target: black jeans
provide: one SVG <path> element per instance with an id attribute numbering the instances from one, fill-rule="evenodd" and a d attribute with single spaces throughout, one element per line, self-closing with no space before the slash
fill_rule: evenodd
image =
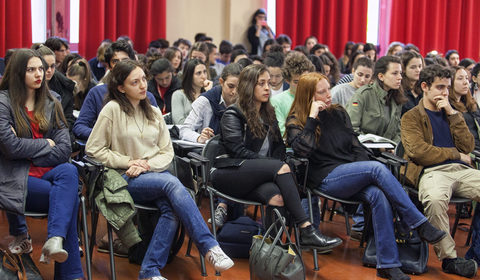
<path id="1" fill-rule="evenodd" d="M 214 187 L 219 191 L 237 198 L 258 201 L 267 205 L 271 198 L 278 194 L 282 195 L 286 208 L 291 214 L 298 225 L 309 220 L 301 205 L 301 201 L 299 195 L 295 182 L 291 174 L 286 174 L 276 175 L 284 164 L 282 161 L 274 159 L 247 159 L 238 167 L 231 167 L 216 169 L 212 174 L 212 182 Z"/>

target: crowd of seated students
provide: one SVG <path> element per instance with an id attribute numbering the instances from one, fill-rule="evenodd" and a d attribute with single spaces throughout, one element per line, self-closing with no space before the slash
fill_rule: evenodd
<path id="1" fill-rule="evenodd" d="M 42 209 L 49 212 L 48 239 L 42 250 L 42 260 L 55 259 L 57 279 L 73 279 L 82 277 L 77 238 L 71 236 L 76 232 L 77 188 L 76 170 L 67 163 L 75 140 L 86 141 L 86 153 L 107 166 L 120 170 L 134 201 L 155 203 L 161 211 L 152 239 L 144 253 L 139 279 L 164 279 L 159 272 L 165 265 L 174 231 L 180 220 L 201 251 L 218 271 L 227 269 L 234 264 L 219 248 L 194 204 L 181 185 L 165 168 L 172 162 L 173 150 L 166 124 L 179 125 L 180 139 L 204 144 L 217 133 L 228 154 L 212 174 L 214 187 L 228 194 L 265 203 L 269 214 L 276 208 L 284 214 L 289 213 L 300 229 L 300 245 L 326 252 L 341 244 L 341 239 L 320 234 L 318 198 L 313 199 L 313 224 L 310 223 L 307 201 L 299 196 L 289 166 L 284 163 L 286 148 L 292 148 L 296 155 L 309 158 L 314 167 L 308 176 L 310 186 L 343 198 L 355 197 L 370 205 L 374 219 L 392 221 L 390 207 L 395 208 L 411 229 L 417 229 L 421 237 L 433 244 L 445 272 L 470 277 L 476 275 L 480 249 L 472 245 L 465 259 L 457 257 L 454 242 L 449 233 L 446 209 L 452 194 L 480 201 L 480 172 L 473 168 L 469 154 L 474 149 L 480 149 L 479 123 L 480 119 L 480 64 L 469 58 L 461 58 L 458 51 L 449 49 L 444 58 L 433 52 L 424 57 L 414 45 L 392 42 L 385 57 L 377 57 L 377 48 L 371 44 L 348 42 L 341 58 L 337 59 L 315 36 L 309 36 L 303 45 L 292 50 L 292 41 L 285 33 L 276 37 L 265 22 L 265 11 L 260 9 L 253 16 L 247 36 L 253 49 L 224 40 L 217 47 L 205 33 L 198 33 L 194 43 L 180 37 L 171 47 L 165 39 L 153 40 L 145 52 L 146 65 L 139 61 L 141 54 L 134 52 L 133 43 L 127 36 L 101 42 L 96 56 L 88 61 L 77 54 L 69 54 L 68 41 L 53 36 L 43 44 L 35 44 L 31 49 L 9 50 L 5 58 L 6 67 L 0 86 L 0 102 L 5 113 L 0 120 L 0 169 L 10 170 L 14 160 L 20 160 L 23 173 L 16 176 L 14 184 L 26 194 L 17 204 L 0 198 L 1 207 L 17 214 L 8 214 L 10 233 L 15 237 L 9 248 L 14 253 L 30 252 L 32 248 L 23 213 L 24 209 Z M 385 167 L 369 160 L 356 135 L 372 133 L 403 144 L 408 165 L 407 182 L 419 188 L 419 199 L 425 207 L 424 215 L 419 213 L 403 192 L 399 183 Z M 393 225 L 374 228 L 378 251 L 378 276 L 390 279 L 409 279 L 399 268 L 398 255 L 393 246 Z M 215 224 L 221 227 L 227 219 L 228 202 L 220 199 L 215 212 Z M 136 248 L 136 244 L 125 244 L 119 239 L 115 251 L 126 256 Z M 364 175 L 353 183 L 336 179 L 358 171 Z M 363 210 L 358 208 L 353 229 L 362 230 Z M 60 214 L 53 211 L 55 204 L 70 203 Z M 68 196 L 61 203 L 47 198 Z M 66 172 L 72 175 L 68 182 L 60 175 Z M 33 193 L 45 200 L 31 201 Z M 25 80 L 15 80 L 12 75 L 20 75 Z"/>

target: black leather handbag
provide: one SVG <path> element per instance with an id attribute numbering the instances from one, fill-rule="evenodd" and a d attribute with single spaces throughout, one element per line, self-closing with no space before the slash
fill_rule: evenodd
<path id="1" fill-rule="evenodd" d="M 264 236 L 260 235 L 254 235 L 252 245 L 250 252 L 249 265 L 250 267 L 250 279 L 269 280 L 305 280 L 305 267 L 297 246 L 293 243 L 288 235 L 284 219 L 276 208 L 274 211 L 276 217 L 276 221 L 270 226 Z M 269 236 L 270 232 L 280 224 L 280 228 L 277 233 L 273 241 Z M 281 238 L 284 231 L 286 233 L 287 243 L 282 243 Z"/>
<path id="2" fill-rule="evenodd" d="M 399 258 L 402 265 L 401 270 L 405 273 L 418 275 L 427 272 L 427 264 L 429 256 L 429 252 L 428 243 L 420 239 L 416 230 L 408 231 L 403 231 L 400 222 L 395 222 L 395 236 L 399 254 Z M 377 264 L 375 239 L 372 233 L 368 239 L 363 258 L 363 265 L 371 267 L 376 267 Z"/>

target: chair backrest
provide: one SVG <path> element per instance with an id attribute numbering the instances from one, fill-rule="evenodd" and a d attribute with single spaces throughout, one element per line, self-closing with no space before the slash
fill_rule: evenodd
<path id="1" fill-rule="evenodd" d="M 217 135 L 213 137 L 206 143 L 206 144 L 202 151 L 202 156 L 208 159 L 209 163 L 208 162 L 207 170 L 210 170 L 216 158 L 220 155 L 227 154 L 223 144 L 220 143 L 220 139 L 221 135 Z"/>

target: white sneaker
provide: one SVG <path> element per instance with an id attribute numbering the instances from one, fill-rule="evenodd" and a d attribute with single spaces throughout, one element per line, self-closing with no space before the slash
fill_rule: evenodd
<path id="1" fill-rule="evenodd" d="M 23 235 L 17 236 L 15 238 L 8 246 L 9 249 L 11 253 L 16 254 L 24 254 L 22 253 L 28 254 L 32 252 L 33 251 L 31 238 L 27 235 Z"/>
<path id="2" fill-rule="evenodd" d="M 234 262 L 225 254 L 221 248 L 217 245 L 210 249 L 207 253 L 205 257 L 210 264 L 214 267 L 216 271 L 221 272 L 227 270 L 233 266 Z"/>
<path id="3" fill-rule="evenodd" d="M 154 277 L 146 279 L 143 280 L 168 280 L 168 279 L 161 276 L 154 276 Z"/>

